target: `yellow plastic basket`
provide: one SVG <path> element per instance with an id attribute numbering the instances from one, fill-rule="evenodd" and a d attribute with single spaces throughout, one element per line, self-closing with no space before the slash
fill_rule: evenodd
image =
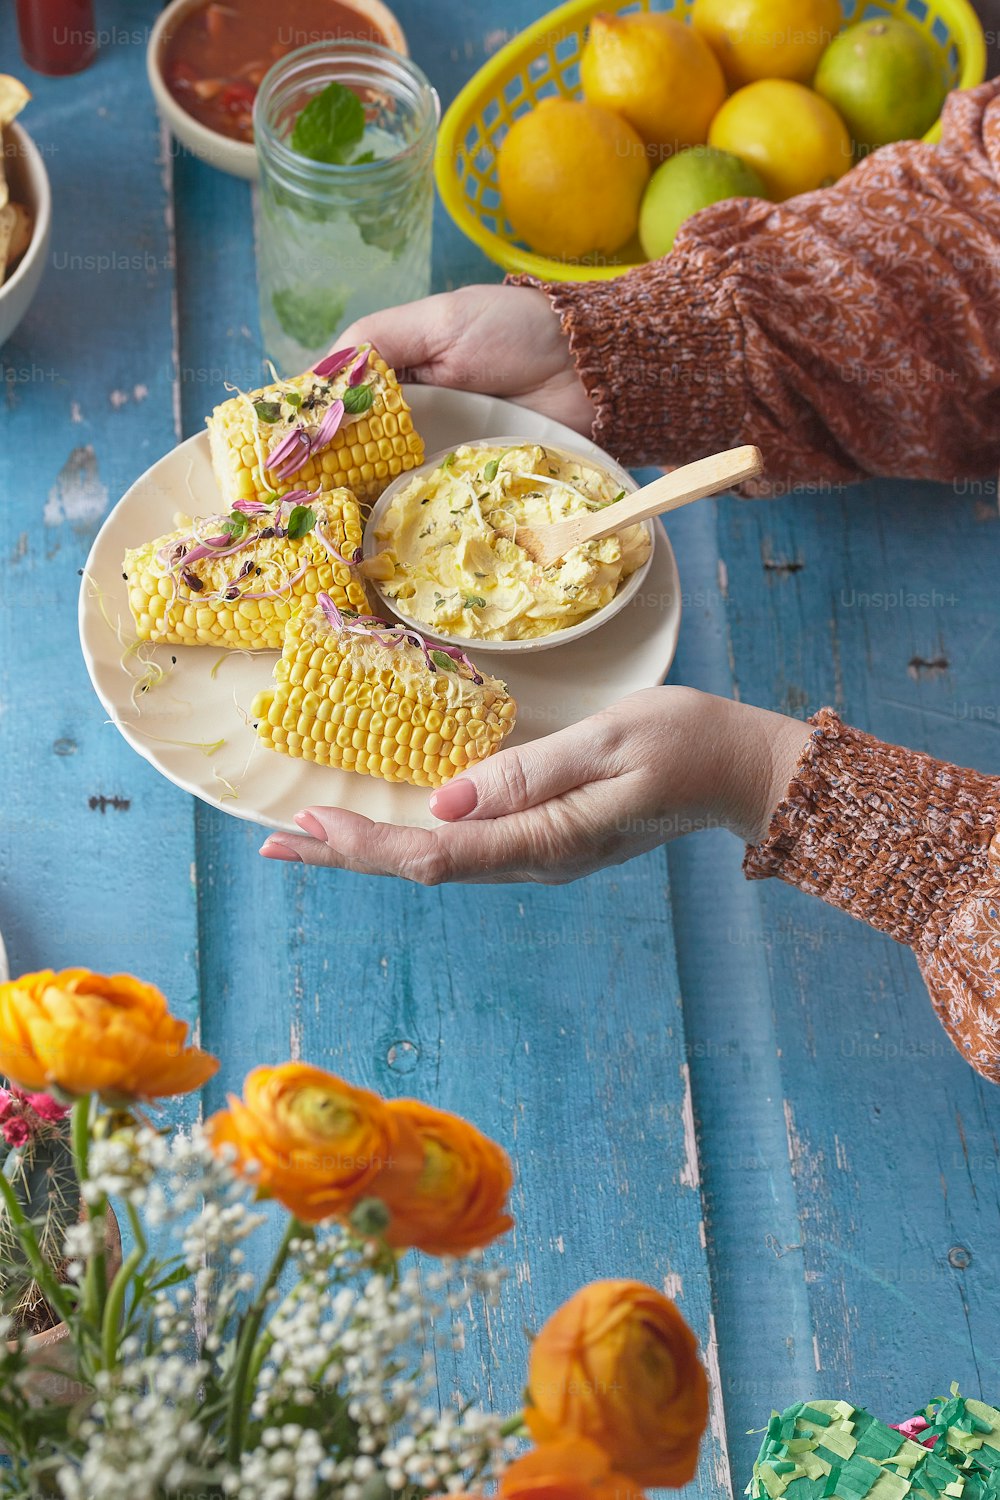
<path id="1" fill-rule="evenodd" d="M 500 144 L 511 122 L 547 95 L 579 96 L 579 58 L 590 21 L 600 10 L 628 14 L 644 11 L 667 11 L 688 22 L 694 0 L 569 0 L 521 32 L 482 67 L 458 95 L 442 120 L 436 151 L 435 174 L 442 200 L 457 225 L 493 260 L 510 271 L 527 272 L 549 281 L 609 279 L 629 269 L 630 262 L 593 264 L 557 260 L 535 254 L 519 242 L 503 214 L 497 185 L 496 158 Z M 877 14 L 896 14 L 919 26 L 935 46 L 951 88 L 972 88 L 986 77 L 986 49 L 982 27 L 968 0 L 845 0 L 845 22 Z M 940 122 L 936 122 L 924 139 L 934 142 L 940 135 Z"/>

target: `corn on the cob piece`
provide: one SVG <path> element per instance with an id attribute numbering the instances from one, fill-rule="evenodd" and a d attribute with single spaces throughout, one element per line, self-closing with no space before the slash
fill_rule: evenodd
<path id="1" fill-rule="evenodd" d="M 208 645 L 230 649 L 281 650 L 285 624 L 297 606 L 314 607 L 319 593 L 330 593 L 339 606 L 364 614 L 370 605 L 355 563 L 361 552 L 363 525 L 357 502 L 348 490 L 338 490 L 314 496 L 294 494 L 270 507 L 250 502 L 229 517 L 209 517 L 127 552 L 124 561 L 130 605 L 139 639 L 181 645 Z M 299 536 L 311 513 L 315 522 Z M 227 536 L 224 528 L 235 526 L 235 535 Z"/>
<path id="2" fill-rule="evenodd" d="M 317 369 L 246 394 L 240 393 L 217 406 L 207 421 L 213 467 L 224 499 L 230 504 L 241 499 L 258 500 L 296 488 L 319 489 L 349 488 L 363 503 L 375 500 L 394 477 L 422 463 L 424 447 L 394 373 L 370 346 L 343 350 L 319 363 Z M 330 410 L 341 400 L 346 405 L 342 414 Z"/>
<path id="3" fill-rule="evenodd" d="M 460 653 L 426 644 L 415 632 L 368 617 L 357 620 L 342 617 L 326 598 L 317 609 L 297 612 L 288 623 L 282 657 L 275 665 L 273 686 L 257 695 L 251 709 L 260 739 L 271 749 L 326 765 L 423 787 L 437 787 L 467 766 L 492 755 L 515 724 L 516 706 L 502 682 L 479 673 Z"/>

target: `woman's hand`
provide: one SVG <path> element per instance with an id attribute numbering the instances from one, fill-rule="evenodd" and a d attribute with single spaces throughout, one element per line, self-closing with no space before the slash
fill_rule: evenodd
<path id="1" fill-rule="evenodd" d="M 578 375 L 561 323 L 544 292 L 528 287 L 475 285 L 375 313 L 352 324 L 336 341 L 337 346 L 370 341 L 403 379 L 502 396 L 566 424 L 581 434 L 590 435 L 595 411 Z"/>
<path id="2" fill-rule="evenodd" d="M 722 825 L 751 843 L 762 837 L 811 731 L 799 721 L 678 686 L 642 690 L 579 724 L 524 746 L 502 750 L 432 793 L 430 807 L 445 826 L 429 831 L 380 823 L 338 808 L 311 807 L 296 816 L 304 835 L 274 834 L 261 846 L 264 857 L 401 877 L 430 885 L 450 881 L 481 883 L 526 881 L 556 885 L 628 859 L 695 829 Z"/>

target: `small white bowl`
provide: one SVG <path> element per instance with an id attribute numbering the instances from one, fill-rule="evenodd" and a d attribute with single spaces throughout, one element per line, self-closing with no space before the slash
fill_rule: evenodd
<path id="1" fill-rule="evenodd" d="M 378 580 L 366 577 L 365 582 L 377 595 L 382 605 L 404 623 L 426 636 L 481 656 L 487 654 L 526 654 L 565 645 L 599 628 L 620 613 L 639 592 L 650 568 L 656 543 L 654 522 L 643 523 L 650 537 L 650 552 L 645 562 L 627 578 L 610 602 L 574 624 L 539 637 L 501 641 L 455 635 L 430 627 L 428 623 L 404 613 L 396 601 L 383 593 Z M 375 536 L 379 524 L 397 494 L 404 488 L 437 467 L 445 456 L 458 447 L 516 447 L 533 441 L 522 436 L 503 436 L 471 440 L 442 450 L 431 456 L 419 467 L 401 475 L 391 483 L 375 503 L 365 529 L 363 544 L 364 558 L 373 558 L 380 549 Z M 610 474 L 620 489 L 632 494 L 640 487 L 631 475 L 606 455 L 599 459 L 547 442 L 542 445 L 562 457 Z"/>
<path id="2" fill-rule="evenodd" d="M 253 143 L 238 141 L 211 129 L 193 117 L 176 99 L 167 86 L 163 73 L 163 62 L 168 33 L 190 12 L 203 6 L 206 0 L 172 0 L 158 16 L 151 32 L 146 55 L 147 73 L 158 111 L 178 141 L 196 156 L 219 169 L 247 180 L 255 180 L 258 175 L 256 149 Z M 339 0 L 381 32 L 388 47 L 406 58 L 409 54 L 406 37 L 396 17 L 382 0 Z M 275 26 L 281 21 L 280 8 L 275 11 Z"/>
<path id="3" fill-rule="evenodd" d="M 5 168 L 12 200 L 24 202 L 32 213 L 34 221 L 30 244 L 14 270 L 0 287 L 0 346 L 5 343 L 22 319 L 34 297 L 47 262 L 51 230 L 51 192 L 48 176 L 39 150 L 23 128 L 16 121 L 4 128 Z"/>

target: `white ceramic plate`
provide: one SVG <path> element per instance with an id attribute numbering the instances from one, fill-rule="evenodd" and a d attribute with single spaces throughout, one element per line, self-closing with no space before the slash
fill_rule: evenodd
<path id="1" fill-rule="evenodd" d="M 297 831 L 293 814 L 307 805 L 339 805 L 380 821 L 434 827 L 426 791 L 315 765 L 269 751 L 258 742 L 248 717 L 254 693 L 269 683 L 277 653 L 220 653 L 210 648 L 157 646 L 143 649 L 168 675 L 143 695 L 135 690 L 146 669 L 124 650 L 134 638 L 121 566 L 125 549 L 173 528 L 176 511 L 209 515 L 220 508 L 205 432 L 189 439 L 149 468 L 108 515 L 91 549 L 80 591 L 79 628 L 83 653 L 93 685 L 109 717 L 130 745 L 172 782 L 220 810 L 274 829 Z M 656 522 L 653 560 L 642 590 L 616 618 L 590 636 L 542 653 L 503 660 L 502 675 L 518 704 L 518 724 L 508 743 L 523 743 L 572 724 L 634 690 L 659 683 L 670 666 L 677 640 L 681 609 L 678 573 L 667 535 Z M 405 391 L 429 453 L 475 438 L 520 434 L 526 439 L 571 447 L 601 463 L 608 455 L 561 425 L 511 403 L 476 394 L 413 386 Z"/>
<path id="2" fill-rule="evenodd" d="M 503 656 L 531 654 L 566 644 L 603 627 L 637 595 L 643 587 L 653 562 L 652 549 L 646 560 L 622 585 L 608 604 L 576 623 L 540 637 L 483 643 L 451 633 L 438 633 L 435 637 L 445 643 L 457 646 L 474 655 L 494 654 Z M 429 456 L 422 466 L 395 479 L 375 502 L 364 538 L 364 553 L 366 558 L 374 557 L 385 546 L 376 541 L 376 532 L 397 494 L 415 480 L 433 471 L 448 453 L 447 447 Z M 405 623 L 424 634 L 428 633 L 428 624 L 406 613 L 383 590 L 376 579 L 370 579 L 370 592 L 376 596 L 382 611 L 389 610 Z M 604 467 L 625 493 L 632 494 L 639 488 L 630 473 L 606 459 Z M 520 439 L 506 433 L 478 440 L 470 446 L 489 445 L 511 446 Z M 572 461 L 582 455 L 581 439 L 572 449 L 561 448 L 552 441 L 546 443 L 548 450 Z M 653 542 L 653 523 L 647 520 L 643 525 Z M 494 675 L 503 676 L 503 664 L 493 667 Z"/>

